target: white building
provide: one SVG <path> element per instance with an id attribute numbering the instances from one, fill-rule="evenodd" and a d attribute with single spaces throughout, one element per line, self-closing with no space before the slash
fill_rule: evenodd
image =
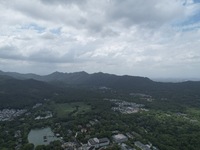
<path id="1" fill-rule="evenodd" d="M 135 149 L 129 146 L 124 143 L 123 142 L 120 146 L 122 150 L 135 150 Z"/>
<path id="2" fill-rule="evenodd" d="M 151 150 L 149 147 L 143 144 L 139 141 L 137 141 L 134 143 L 136 147 L 140 148 L 142 150 Z"/>
<path id="3" fill-rule="evenodd" d="M 97 138 L 93 138 L 88 140 L 88 145 L 91 146 L 95 146 L 93 147 L 97 148 L 109 145 L 110 144 L 110 140 L 107 138 L 103 138 L 99 139 Z"/>
<path id="4" fill-rule="evenodd" d="M 112 137 L 114 141 L 114 142 L 119 143 L 126 142 L 128 139 L 125 135 L 121 134 L 116 134 L 118 135 L 113 135 Z"/>
<path id="5" fill-rule="evenodd" d="M 110 140 L 107 138 L 103 138 L 99 139 L 99 145 L 100 147 L 107 146 L 110 144 Z"/>

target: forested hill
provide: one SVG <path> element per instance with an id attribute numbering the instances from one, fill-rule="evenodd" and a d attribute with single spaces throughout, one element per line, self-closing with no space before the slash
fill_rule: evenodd
<path id="1" fill-rule="evenodd" d="M 44 100 L 45 98 L 49 98 L 52 94 L 58 90 L 58 89 L 47 83 L 39 81 L 37 81 L 33 79 L 21 80 L 12 78 L 12 77 L 0 75 L 0 107 L 23 107 L 21 106 L 25 107 L 26 105 L 35 104 L 36 102 L 40 102 Z"/>
<path id="2" fill-rule="evenodd" d="M 97 87 L 103 86 L 117 89 L 132 90 L 136 89 L 149 90 L 157 90 L 158 88 L 161 90 L 169 89 L 173 90 L 178 89 L 185 89 L 189 90 L 195 88 L 193 89 L 198 89 L 200 85 L 200 82 L 196 81 L 191 81 L 175 83 L 167 83 L 157 82 L 153 81 L 146 77 L 130 76 L 125 75 L 123 76 L 118 76 L 116 75 L 99 72 L 100 73 L 89 74 L 85 72 L 65 73 L 59 72 L 55 72 L 51 74 L 42 76 L 34 74 L 23 74 L 12 72 L 6 72 L 0 71 L 0 75 L 2 75 L 22 80 L 32 79 L 40 81 L 48 82 L 53 83 L 60 83 L 70 85 L 78 85 L 99 86 Z"/>
<path id="3" fill-rule="evenodd" d="M 16 105 L 22 102 L 27 101 L 27 103 L 35 102 L 47 97 L 52 97 L 53 93 L 57 93 L 60 90 L 68 95 L 71 93 L 75 93 L 75 95 L 80 95 L 79 93 L 83 92 L 79 90 L 79 92 L 70 92 L 69 88 L 74 87 L 84 87 L 85 89 L 88 87 L 94 87 L 97 89 L 100 87 L 105 87 L 110 88 L 115 90 L 119 90 L 128 93 L 133 93 L 131 92 L 149 94 L 160 99 L 165 98 L 172 101 L 188 103 L 195 104 L 195 106 L 200 99 L 200 82 L 195 81 L 191 81 L 176 83 L 169 83 L 155 82 L 146 77 L 126 76 L 119 76 L 110 74 L 100 73 L 89 74 L 85 72 L 69 73 L 65 73 L 55 72 L 51 74 L 43 76 L 32 74 L 24 74 L 5 72 L 0 71 L 0 99 L 1 103 L 6 103 L 9 107 L 9 102 L 16 103 Z"/>
<path id="4" fill-rule="evenodd" d="M 94 86 L 99 87 L 104 86 L 110 88 L 125 90 L 130 90 L 155 91 L 155 92 L 160 91 L 177 91 L 175 90 L 182 91 L 194 91 L 199 92 L 200 88 L 200 82 L 198 81 L 190 81 L 175 83 L 167 83 L 157 82 L 153 81 L 146 77 L 130 76 L 125 75 L 123 76 L 119 76 L 111 74 L 102 73 L 102 72 L 91 74 L 89 74 L 85 72 L 65 73 L 59 72 L 55 72 L 51 74 L 42 76 L 34 74 L 23 74 L 11 72 L 6 72 L 0 71 L 0 75 L 4 75 L 23 80 L 31 79 L 52 83 L 71 85 L 75 85 Z"/>
<path id="5" fill-rule="evenodd" d="M 120 76 L 109 74 L 98 72 L 100 73 L 89 74 L 85 72 L 66 73 L 56 72 L 53 73 L 48 75 L 42 76 L 41 76 L 34 74 L 22 74 L 11 72 L 4 72 L 0 71 L 0 75 L 4 75 L 12 77 L 18 79 L 34 79 L 40 81 L 51 82 L 56 83 L 56 82 L 60 83 L 61 82 L 65 84 L 72 85 L 79 85 L 98 86 L 104 86 L 112 88 L 129 89 L 133 88 L 134 86 L 139 87 L 144 87 L 154 83 L 153 81 L 147 78 L 143 77 L 130 76 L 124 75 L 126 76 Z"/>

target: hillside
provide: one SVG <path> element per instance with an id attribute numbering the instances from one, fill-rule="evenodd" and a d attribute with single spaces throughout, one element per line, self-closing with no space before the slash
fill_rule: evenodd
<path id="1" fill-rule="evenodd" d="M 70 87 L 83 88 L 94 88 L 98 89 L 100 87 L 107 87 L 116 90 L 122 91 L 128 93 L 133 93 L 131 92 L 149 94 L 159 99 L 166 98 L 170 101 L 178 103 L 185 103 L 195 105 L 199 105 L 200 93 L 200 81 L 191 81 L 175 83 L 169 83 L 157 82 L 153 81 L 148 78 L 144 77 L 131 76 L 123 75 L 125 76 L 120 76 L 109 74 L 98 72 L 100 73 L 89 74 L 85 72 L 67 73 L 55 72 L 51 74 L 43 76 L 38 75 L 34 74 L 22 74 L 10 72 L 2 72 L 1 70 L 0 74 L 7 78 L 13 78 L 11 79 L 6 79 L 6 83 L 2 82 L 0 86 L 2 87 L 9 87 L 7 91 L 13 91 L 17 96 L 21 94 L 21 95 L 25 95 L 28 97 L 33 97 L 33 99 L 36 99 L 37 95 L 43 95 L 43 98 L 49 94 L 51 95 L 58 87 L 64 88 L 64 93 L 71 90 Z M 72 93 L 76 93 L 76 90 L 73 90 L 73 92 L 68 92 L 68 96 L 69 94 L 73 97 Z M 78 93 L 84 93 L 82 88 Z M 23 92 L 27 90 L 29 92 Z M 34 94 L 38 92 L 40 94 Z M 9 95 L 9 96 L 14 97 Z"/>
<path id="2" fill-rule="evenodd" d="M 5 76 L 0 75 L 0 103 L 1 103 L 0 107 L 11 107 L 9 106 L 16 107 L 24 107 L 26 106 L 35 104 L 37 102 L 41 102 L 46 98 L 47 98 L 51 97 L 53 93 L 57 91 L 57 89 L 51 85 L 48 85 L 50 84 L 44 82 L 38 81 L 31 79 L 23 80 L 15 79 L 11 77 Z"/>
<path id="3" fill-rule="evenodd" d="M 52 83 L 60 82 L 71 85 L 79 85 L 98 86 L 105 86 L 113 88 L 115 88 L 130 89 L 135 86 L 139 87 L 143 87 L 148 85 L 154 83 L 153 81 L 147 78 L 143 77 L 130 76 L 124 75 L 125 76 L 120 76 L 109 74 L 98 72 L 100 73 L 89 74 L 85 72 L 66 73 L 56 72 L 55 72 L 51 74 L 42 76 L 34 74 L 23 74 L 12 72 L 6 72 L 0 71 L 0 75 L 4 75 L 12 77 L 18 79 L 34 79 L 40 81 L 51 82 Z"/>

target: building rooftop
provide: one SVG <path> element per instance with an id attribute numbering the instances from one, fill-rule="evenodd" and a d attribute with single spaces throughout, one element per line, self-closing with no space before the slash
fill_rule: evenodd
<path id="1" fill-rule="evenodd" d="M 100 140 L 99 138 L 99 143 L 104 143 L 109 142 L 111 141 L 107 138 L 101 138 Z"/>
<path id="2" fill-rule="evenodd" d="M 127 138 L 125 135 L 121 134 L 116 134 L 118 135 L 113 135 L 113 138 L 118 139 L 122 139 Z"/>
<path id="3" fill-rule="evenodd" d="M 134 144 L 138 147 L 143 150 L 152 150 L 150 148 L 143 144 L 139 141 L 136 141 Z"/>
<path id="4" fill-rule="evenodd" d="M 96 138 L 91 138 L 93 139 L 89 139 L 88 141 L 91 145 L 95 145 L 99 143 L 99 140 Z"/>

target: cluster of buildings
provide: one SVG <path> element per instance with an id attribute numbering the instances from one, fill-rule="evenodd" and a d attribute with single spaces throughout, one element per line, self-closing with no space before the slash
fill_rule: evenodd
<path id="1" fill-rule="evenodd" d="M 121 150 L 135 150 L 135 149 L 131 147 L 124 143 L 122 143 L 121 145 L 120 143 Z"/>
<path id="2" fill-rule="evenodd" d="M 150 146 L 145 145 L 139 141 L 137 141 L 133 144 L 135 144 L 135 146 L 142 150 L 151 150 L 150 147 Z"/>
<path id="3" fill-rule="evenodd" d="M 110 140 L 107 138 L 99 138 L 101 139 L 95 138 L 91 138 L 93 139 L 89 139 L 88 142 L 88 146 L 96 148 L 107 146 L 110 144 Z"/>
<path id="4" fill-rule="evenodd" d="M 76 150 L 76 143 L 74 142 L 67 142 L 62 144 L 62 148 L 66 150 Z"/>
<path id="5" fill-rule="evenodd" d="M 141 99 L 148 101 L 148 102 L 152 102 L 154 100 L 151 95 L 149 95 L 141 93 L 131 93 L 128 95 L 135 97 L 139 97 Z"/>
<path id="6" fill-rule="evenodd" d="M 90 120 L 86 125 L 87 128 L 89 128 L 99 123 L 100 122 L 96 119 L 92 120 Z"/>
<path id="7" fill-rule="evenodd" d="M 35 120 L 39 120 L 46 119 L 53 117 L 53 116 L 52 112 L 48 111 L 45 111 L 44 113 L 45 115 L 44 116 L 40 116 L 40 115 L 35 118 Z"/>
<path id="8" fill-rule="evenodd" d="M 133 134 L 129 133 L 126 133 L 126 135 L 122 134 L 117 134 L 112 136 L 113 141 L 114 143 L 118 143 L 118 144 L 121 148 L 123 150 L 136 150 L 135 147 L 136 148 L 142 150 L 153 150 L 151 149 L 155 150 L 159 150 L 154 146 L 151 145 L 153 144 L 146 144 L 146 145 L 142 143 L 139 141 L 134 142 L 134 148 L 126 144 L 125 143 L 127 140 L 128 142 L 128 139 L 133 137 L 135 135 L 132 135 L 136 133 L 134 131 Z"/>
<path id="9" fill-rule="evenodd" d="M 107 138 L 95 138 L 97 137 L 89 139 L 87 144 L 82 144 L 82 146 L 78 148 L 76 149 L 78 150 L 94 150 L 104 148 L 110 145 L 110 140 Z"/>
<path id="10" fill-rule="evenodd" d="M 16 130 L 18 131 L 15 131 L 15 135 L 14 136 L 16 139 L 16 143 L 15 150 L 20 150 L 22 146 L 22 135 L 20 130 Z"/>
<path id="11" fill-rule="evenodd" d="M 136 113 L 141 110 L 143 110 L 142 108 L 146 105 L 142 104 L 138 104 L 131 102 L 124 101 L 120 100 L 116 101 L 114 101 L 114 102 L 116 106 L 117 107 L 112 107 L 113 112 L 114 111 L 118 111 L 124 114 L 129 114 Z"/>
<path id="12" fill-rule="evenodd" d="M 107 138 L 92 138 L 88 140 L 87 144 L 81 144 L 79 147 L 78 144 L 75 142 L 67 142 L 62 145 L 62 149 L 63 148 L 66 150 L 93 150 L 108 146 L 110 145 L 110 140 Z"/>
<path id="13" fill-rule="evenodd" d="M 128 141 L 128 139 L 125 135 L 121 134 L 115 134 L 117 135 L 113 135 L 112 138 L 115 143 L 122 143 Z"/>
<path id="14" fill-rule="evenodd" d="M 36 104 L 31 108 L 35 109 L 43 105 L 42 103 L 38 103 Z"/>
<path id="15" fill-rule="evenodd" d="M 4 110 L 0 110 L 0 121 L 10 121 L 17 117 L 18 117 L 25 113 L 27 110 L 23 109 L 2 109 Z"/>
<path id="16" fill-rule="evenodd" d="M 62 145 L 62 147 L 66 150 L 94 150 L 107 148 L 112 146 L 114 143 L 118 145 L 121 149 L 122 150 L 137 150 L 135 149 L 142 150 L 159 150 L 151 144 L 144 144 L 139 141 L 135 141 L 132 146 L 132 147 L 126 144 L 126 143 L 131 137 L 131 140 L 134 136 L 135 134 L 139 135 L 136 133 L 135 132 L 131 133 L 127 132 L 126 135 L 120 133 L 114 134 L 111 138 L 111 142 L 107 137 L 101 138 L 96 138 L 98 137 L 92 138 L 90 138 L 87 143 L 88 144 L 82 144 L 81 142 L 81 145 L 77 147 L 77 144 L 74 142 L 67 142 Z"/>

